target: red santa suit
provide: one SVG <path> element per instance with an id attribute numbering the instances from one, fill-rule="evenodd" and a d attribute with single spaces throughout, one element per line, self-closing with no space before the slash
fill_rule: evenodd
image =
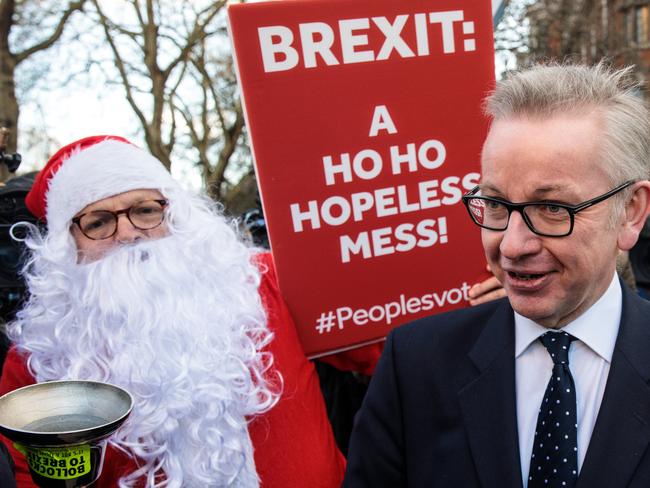
<path id="1" fill-rule="evenodd" d="M 299 342 L 294 323 L 279 291 L 272 260 L 269 254 L 260 255 L 260 260 L 267 270 L 263 275 L 259 291 L 267 312 L 269 329 L 276 334 L 269 347 L 274 359 L 274 365 L 282 375 L 284 383 L 282 394 L 277 404 L 268 412 L 251 420 L 249 430 L 254 449 L 254 459 L 262 487 L 293 488 L 319 488 L 340 487 L 346 463 L 336 445 L 326 413 L 318 379 L 313 364 L 307 360 Z M 0 384 L 0 395 L 35 382 L 34 378 L 26 368 L 26 357 L 13 347 L 8 354 Z M 98 488 L 117 487 L 119 478 L 136 469 L 138 461 L 109 446 L 101 476 L 94 486 Z M 16 477 L 19 487 L 34 487 L 24 456 L 17 451 L 7 439 L 3 439 L 16 463 Z"/>
<path id="2" fill-rule="evenodd" d="M 79 337 L 74 326 L 97 330 L 98 322 L 87 321 L 87 313 L 83 309 L 79 318 L 68 323 L 69 317 L 57 316 L 58 336 L 52 330 L 52 313 L 67 312 L 66 304 L 57 312 L 57 307 L 68 298 L 69 282 L 53 279 L 60 276 L 61 259 L 77 273 L 74 244 L 70 243 L 70 221 L 87 205 L 126 192 L 142 189 L 159 189 L 170 201 L 170 208 L 176 201 L 178 212 L 195 215 L 194 219 L 178 218 L 172 223 L 188 235 L 202 235 L 196 242 L 212 244 L 219 243 L 221 250 L 209 248 L 205 258 L 223 259 L 224 253 L 228 248 L 235 260 L 242 256 L 246 261 L 247 251 L 226 224 L 219 224 L 207 209 L 207 205 L 197 202 L 183 206 L 177 184 L 158 160 L 124 140 L 113 136 L 97 136 L 78 141 L 63 148 L 53 156 L 39 175 L 26 200 L 28 207 L 33 214 L 46 220 L 48 225 L 47 244 L 40 247 L 40 270 L 45 269 L 31 284 L 32 300 L 37 305 L 29 309 L 29 303 L 19 321 L 18 345 L 28 344 L 22 349 L 14 348 L 9 352 L 0 381 L 0 395 L 35 382 L 35 376 L 28 371 L 29 350 L 33 351 L 32 363 L 35 372 L 41 381 L 77 376 L 79 372 L 66 370 L 62 335 L 75 342 Z M 266 311 L 266 322 L 259 304 L 255 299 L 255 316 L 249 316 L 249 310 L 236 312 L 246 317 L 244 325 L 258 331 L 262 325 L 274 334 L 272 341 L 262 343 L 273 359 L 273 371 L 279 372 L 283 380 L 281 394 L 277 403 L 268 410 L 257 405 L 250 412 L 262 412 L 246 420 L 242 415 L 237 419 L 245 434 L 247 426 L 250 439 L 240 444 L 242 453 L 253 448 L 254 468 L 248 455 L 244 469 L 250 475 L 249 465 L 258 475 L 263 487 L 295 487 L 324 488 L 340 486 L 344 470 L 344 460 L 336 445 L 328 419 L 314 366 L 307 360 L 299 342 L 296 327 L 278 290 L 274 267 L 269 254 L 257 257 L 262 279 L 257 290 Z M 161 468 L 155 468 L 155 460 L 132 457 L 120 450 L 108 448 L 102 474 L 95 487 L 116 487 L 119 479 L 143 466 L 150 471 L 160 469 L 161 481 L 165 474 Z M 255 287 L 239 283 L 236 288 L 233 283 L 247 276 L 238 274 L 245 266 L 234 268 L 222 267 L 220 263 L 204 280 L 214 279 L 221 285 L 210 288 L 216 296 L 222 291 L 227 304 L 241 302 L 250 306 L 245 297 L 254 298 Z M 369 373 L 378 357 L 379 346 L 330 357 L 327 362 L 343 369 L 350 369 Z M 178 293 L 166 286 L 157 292 L 167 300 L 190 300 L 189 310 L 205 329 L 206 336 L 213 332 L 228 331 L 232 324 L 218 329 L 219 323 L 213 328 L 211 319 L 204 320 L 205 315 L 197 316 L 193 293 Z M 101 337 L 117 333 L 110 323 L 103 322 L 102 333 L 83 335 L 85 351 L 103 351 Z M 173 467 L 176 472 L 167 471 L 169 479 L 186 480 L 178 470 L 191 471 L 195 466 L 187 466 L 187 460 L 181 461 L 181 454 L 187 454 L 187 446 L 196 446 L 191 439 L 180 452 L 167 451 L 174 459 Z M 5 439 L 15 461 L 19 486 L 33 486 L 24 457 Z M 143 443 L 140 451 L 129 448 L 130 452 L 138 452 L 140 456 L 147 456 L 148 442 L 160 442 L 159 447 L 166 446 L 162 433 L 172 435 L 173 429 L 161 433 L 161 440 L 147 432 L 148 437 L 139 437 L 130 430 L 127 446 L 139 442 Z M 46 349 L 58 357 L 56 361 L 43 360 L 43 347 L 30 349 L 30 344 L 40 343 L 47 342 Z M 181 320 L 168 323 L 176 337 L 186 337 L 184 328 L 176 325 L 185 323 Z M 128 349 L 113 350 L 112 360 L 122 352 L 129 357 L 124 362 L 137 361 L 139 351 L 128 355 Z M 147 401 L 158 392 L 152 392 L 152 382 L 139 386 L 147 391 L 139 400 Z M 152 324 L 148 322 L 147 339 L 157 341 L 161 336 Z M 146 415 L 135 422 L 136 414 L 135 408 L 130 420 L 141 426 L 156 418 Z M 84 295 L 89 289 L 100 289 L 91 284 L 103 284 L 107 276 L 103 274 L 84 289 Z M 212 314 L 222 313 L 226 309 L 210 301 Z M 214 449 L 221 449 L 215 445 L 200 444 L 196 452 Z M 117 384 L 126 387 L 134 380 L 127 374 Z M 154 355 L 149 355 L 149 367 L 158 366 L 161 361 Z M 226 282 L 219 281 L 227 273 L 226 269 L 238 269 Z M 158 261 L 158 266 L 164 267 L 175 260 L 172 255 L 165 260 Z M 258 399 L 254 383 L 248 391 L 251 399 Z M 203 375 L 197 367 L 198 380 L 211 380 L 209 373 Z M 203 348 L 199 357 L 212 357 L 212 351 Z M 93 370 L 94 377 L 111 378 L 100 371 Z M 240 296 L 226 294 L 234 289 L 242 291 Z M 152 377 L 154 382 L 164 374 L 162 370 Z M 242 477 L 240 471 L 237 478 L 249 483 L 250 477 Z M 158 350 L 164 350 L 164 342 L 156 342 Z M 189 389 L 183 394 L 191 398 L 193 389 Z M 52 293 L 52 282 L 56 283 L 57 294 Z M 157 254 L 149 254 L 146 259 L 155 260 Z M 200 412 L 197 420 L 202 421 L 207 418 Z M 229 447 L 218 453 L 228 455 Z M 52 272 L 56 275 L 50 281 L 48 272 Z M 254 362 L 252 367 L 261 368 L 260 363 Z M 182 412 L 197 412 L 188 407 Z M 141 323 L 142 317 L 138 315 L 135 323 Z M 222 319 L 227 321 L 231 316 L 224 314 Z M 251 317 L 260 321 L 249 324 Z M 132 364 L 140 378 L 137 364 Z M 76 355 L 79 350 L 75 345 L 72 349 Z M 96 264 L 107 264 L 104 258 Z M 216 467 L 212 474 L 221 474 Z M 118 322 L 118 326 L 133 322 Z M 119 368 L 121 358 L 114 363 Z M 210 269 L 211 264 L 206 262 L 205 268 Z M 205 269 L 200 269 L 198 275 L 205 273 Z M 197 246 L 201 252 L 205 252 L 202 246 Z M 81 288 L 88 285 L 80 281 Z M 178 434 L 188 434 L 187 429 Z M 120 249 L 128 251 L 128 245 Z M 89 377 L 86 371 L 81 377 Z M 183 402 L 195 405 L 199 402 Z M 157 269 L 152 265 L 147 270 Z M 249 408 L 246 403 L 240 408 Z M 155 245 L 145 239 L 146 244 Z"/>

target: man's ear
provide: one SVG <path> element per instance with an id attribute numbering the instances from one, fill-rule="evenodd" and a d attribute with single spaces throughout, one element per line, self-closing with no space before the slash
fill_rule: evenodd
<path id="1" fill-rule="evenodd" d="M 636 183 L 632 186 L 633 192 L 626 204 L 623 217 L 623 221 L 619 227 L 618 240 L 618 245 L 619 249 L 626 251 L 630 249 L 634 246 L 650 212 L 650 181 L 644 180 Z"/>

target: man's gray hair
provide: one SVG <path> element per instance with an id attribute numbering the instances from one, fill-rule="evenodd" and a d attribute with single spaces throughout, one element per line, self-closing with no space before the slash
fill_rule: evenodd
<path id="1" fill-rule="evenodd" d="M 602 143 L 603 156 L 601 163 L 614 186 L 629 180 L 644 180 L 650 177 L 650 116 L 647 105 L 642 97 L 639 84 L 633 74 L 633 67 L 615 70 L 602 62 L 595 66 L 567 64 L 540 64 L 524 70 L 509 73 L 503 80 L 498 82 L 495 90 L 485 101 L 485 112 L 495 120 L 517 117 L 549 117 L 561 113 L 601 111 L 605 126 Z"/>

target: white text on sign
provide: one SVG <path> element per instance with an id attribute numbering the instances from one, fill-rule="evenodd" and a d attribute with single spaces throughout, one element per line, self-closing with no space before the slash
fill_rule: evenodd
<path id="1" fill-rule="evenodd" d="M 312 199 L 305 202 L 294 202 L 289 205 L 294 233 L 314 231 L 326 226 L 343 226 L 346 230 L 339 237 L 340 258 L 342 263 L 349 263 L 354 256 L 364 259 L 412 251 L 417 248 L 427 248 L 448 243 L 449 239 L 447 220 L 445 216 L 430 217 L 430 210 L 458 204 L 464 193 L 477 185 L 481 174 L 474 172 L 423 180 L 411 185 L 382 186 L 368 191 L 344 191 L 356 180 L 373 180 L 383 174 L 398 177 L 410 173 L 439 171 L 447 159 L 447 149 L 441 140 L 431 138 L 419 143 L 408 143 L 402 146 L 393 145 L 383 151 L 367 148 L 352 154 L 347 151 L 336 156 L 328 155 L 322 157 L 324 182 L 326 187 L 343 190 L 341 194 L 330 195 L 322 200 Z M 374 229 L 350 232 L 345 226 L 352 223 L 427 210 L 427 217 L 416 222 L 410 221 Z M 384 131 L 390 134 L 397 134 L 397 128 L 386 105 L 377 105 L 374 110 L 369 134 L 371 138 Z"/>
<path id="2" fill-rule="evenodd" d="M 476 51 L 476 41 L 473 36 L 475 31 L 475 22 L 464 20 L 464 12 L 460 10 L 447 11 L 397 15 L 392 22 L 385 17 L 360 18 L 339 20 L 336 27 L 324 22 L 299 23 L 297 30 L 281 25 L 258 27 L 258 34 L 264 69 L 266 73 L 290 70 L 299 66 L 301 59 L 304 68 L 314 68 L 320 65 L 332 66 L 336 65 L 387 60 L 393 53 L 402 58 L 430 55 L 432 45 L 439 46 L 446 55 L 456 53 L 456 34 L 460 24 L 464 36 L 462 51 L 467 52 Z M 382 46 L 376 51 L 369 48 L 369 35 L 378 33 L 383 37 Z M 402 36 L 405 31 L 415 32 L 415 42 L 410 45 Z M 340 60 L 331 48 L 336 44 L 341 50 Z M 431 43 L 433 33 L 439 36 L 439 41 Z M 296 47 L 296 40 L 299 36 L 301 47 Z"/>
<path id="3" fill-rule="evenodd" d="M 428 293 L 418 296 L 407 296 L 401 293 L 396 300 L 367 307 L 354 309 L 347 306 L 342 306 L 335 309 L 322 312 L 316 321 L 315 329 L 320 334 L 326 334 L 338 330 L 343 330 L 347 326 L 390 325 L 400 318 L 426 311 L 437 309 L 443 309 L 449 305 L 456 305 L 462 301 L 467 302 L 469 298 L 468 294 L 470 286 L 464 281 L 460 286 L 436 292 Z"/>

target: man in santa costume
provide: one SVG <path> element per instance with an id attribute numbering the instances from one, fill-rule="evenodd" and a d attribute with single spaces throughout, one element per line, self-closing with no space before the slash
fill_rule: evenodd
<path id="1" fill-rule="evenodd" d="M 183 191 L 158 160 L 120 137 L 98 136 L 80 140 L 59 150 L 42 170 L 26 200 L 29 209 L 48 223 L 45 235 L 33 232 L 26 242 L 32 253 L 24 274 L 31 296 L 8 330 L 12 344 L 0 383 L 0 395 L 31 383 L 67 379 L 97 380 L 115 384 L 129 391 L 136 401 L 130 418 L 110 441 L 98 487 L 162 486 L 169 487 L 340 487 L 345 463 L 332 437 L 313 365 L 305 359 L 290 315 L 279 293 L 271 256 L 252 252 L 209 200 Z M 25 460 L 4 438 L 15 460 L 18 486 L 32 486 Z"/>

